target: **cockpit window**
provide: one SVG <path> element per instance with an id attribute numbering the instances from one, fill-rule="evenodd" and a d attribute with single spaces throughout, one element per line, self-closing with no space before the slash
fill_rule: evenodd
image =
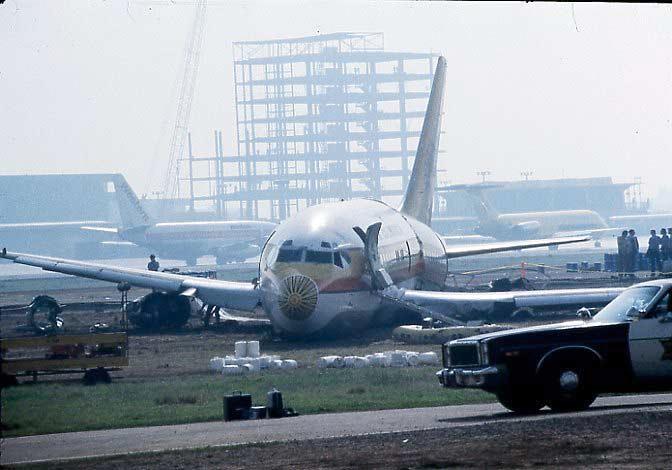
<path id="1" fill-rule="evenodd" d="M 344 267 L 342 261 L 340 252 L 336 251 L 335 253 L 334 251 L 334 264 L 338 267 L 342 268 Z"/>
<path id="2" fill-rule="evenodd" d="M 297 262 L 301 261 L 303 249 L 289 249 L 284 247 L 279 250 L 278 255 L 276 261 L 279 262 Z"/>
<path id="3" fill-rule="evenodd" d="M 331 264 L 333 263 L 333 253 L 331 252 L 321 251 L 307 250 L 306 255 L 306 262 L 314 263 Z"/>

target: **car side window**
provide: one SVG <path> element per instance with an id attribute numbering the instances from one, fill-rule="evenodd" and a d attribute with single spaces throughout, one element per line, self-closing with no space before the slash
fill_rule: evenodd
<path id="1" fill-rule="evenodd" d="M 652 311 L 650 316 L 653 317 L 659 318 L 667 316 L 672 316 L 672 297 L 670 292 L 663 296 Z"/>

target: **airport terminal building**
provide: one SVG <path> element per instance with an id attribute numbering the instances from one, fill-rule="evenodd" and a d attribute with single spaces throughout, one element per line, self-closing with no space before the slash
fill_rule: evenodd
<path id="1" fill-rule="evenodd" d="M 575 178 L 544 180 L 528 180 L 508 182 L 487 182 L 492 188 L 487 190 L 488 199 L 499 213 L 575 210 L 593 210 L 606 219 L 615 215 L 643 213 L 648 209 L 637 197 L 637 192 L 631 190 L 636 183 L 616 183 L 609 177 L 598 177 L 594 178 Z M 473 200 L 464 190 L 442 192 L 438 193 L 435 206 L 437 215 L 445 217 L 476 217 Z"/>

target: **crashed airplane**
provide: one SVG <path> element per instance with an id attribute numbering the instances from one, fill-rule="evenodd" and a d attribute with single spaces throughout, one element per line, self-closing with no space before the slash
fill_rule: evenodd
<path id="1" fill-rule="evenodd" d="M 380 322 L 389 322 L 401 313 L 424 316 L 454 311 L 474 303 L 483 306 L 509 305 L 513 309 L 520 292 L 497 293 L 496 298 L 479 293 L 461 293 L 443 292 L 448 274 L 448 261 L 453 258 L 473 255 L 586 241 L 586 237 L 561 238 L 447 247 L 440 236 L 430 228 L 444 93 L 446 62 L 442 56 L 438 60 L 410 181 L 401 207 L 396 209 L 378 200 L 362 199 L 321 204 L 308 208 L 282 222 L 267 240 L 260 259 L 258 280 L 253 283 L 231 282 L 190 277 L 3 251 L 0 256 L 18 263 L 39 267 L 46 270 L 154 289 L 177 304 L 184 304 L 184 297 L 196 297 L 207 305 L 249 311 L 261 305 L 278 333 L 294 338 L 324 334 L 342 334 Z M 559 306 L 580 304 L 583 297 L 604 305 L 616 296 L 620 290 L 606 289 L 580 289 L 562 297 L 553 291 L 536 291 L 532 297 L 526 294 L 525 306 L 554 304 Z"/>

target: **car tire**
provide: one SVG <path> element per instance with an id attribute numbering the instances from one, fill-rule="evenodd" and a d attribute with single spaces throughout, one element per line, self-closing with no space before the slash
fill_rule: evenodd
<path id="1" fill-rule="evenodd" d="M 571 364 L 559 364 L 548 368 L 544 375 L 545 393 L 548 405 L 554 412 L 562 412 L 579 411 L 587 409 L 593 403 L 597 396 L 591 379 L 594 375 L 593 368 L 573 363 Z"/>
<path id="2" fill-rule="evenodd" d="M 0 388 L 4 388 L 18 385 L 18 380 L 17 382 L 16 376 L 2 372 L 1 374 L 0 372 Z"/>
<path id="3" fill-rule="evenodd" d="M 540 393 L 532 387 L 519 387 L 497 393 L 497 397 L 500 403 L 509 410 L 519 414 L 533 414 L 539 411 L 544 405 L 544 401 Z"/>

